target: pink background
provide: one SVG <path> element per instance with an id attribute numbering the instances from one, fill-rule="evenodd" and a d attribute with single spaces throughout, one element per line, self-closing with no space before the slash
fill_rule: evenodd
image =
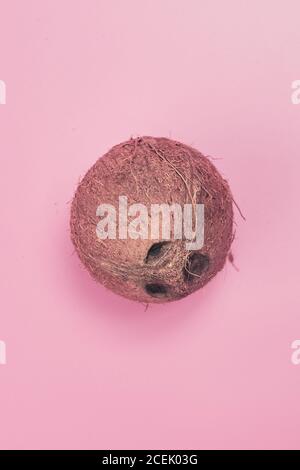
<path id="1" fill-rule="evenodd" d="M 0 0 L 0 78 L 7 84 L 7 104 L 0 107 L 1 302 L 0 309 L 0 338 L 7 344 L 7 364 L 0 367 L 0 448 L 14 449 L 97 448 L 101 449 L 170 448 L 192 449 L 300 448 L 300 367 L 291 364 L 291 342 L 300 337 L 299 160 L 300 132 L 300 107 L 291 103 L 291 82 L 300 78 L 300 5 L 298 0 L 246 1 L 176 0 Z M 234 195 L 247 218 L 246 224 L 236 213 L 237 237 L 233 249 L 239 273 L 229 264 L 205 289 L 177 303 L 150 307 L 146 313 L 142 306 L 118 297 L 95 284 L 81 267 L 69 239 L 69 203 L 77 183 L 94 161 L 114 144 L 136 135 L 171 136 L 219 159 L 215 163 L 230 182 Z"/>

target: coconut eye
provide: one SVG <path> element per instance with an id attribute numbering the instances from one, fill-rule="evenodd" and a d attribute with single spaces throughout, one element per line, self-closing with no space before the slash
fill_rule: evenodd
<path id="1" fill-rule="evenodd" d="M 163 241 L 163 242 L 154 243 L 150 248 L 145 259 L 146 264 L 147 263 L 152 260 L 153 260 L 158 257 L 163 253 L 165 252 L 165 247 L 170 243 L 168 242 Z"/>
<path id="2" fill-rule="evenodd" d="M 209 265 L 209 257 L 200 253 L 192 253 L 194 254 L 190 254 L 188 258 L 185 266 L 183 270 L 183 275 L 186 282 L 190 282 L 197 279 L 208 269 Z"/>
<path id="3" fill-rule="evenodd" d="M 158 283 L 150 283 L 145 285 L 145 289 L 147 293 L 153 297 L 164 297 L 167 295 L 168 291 L 168 289 L 166 285 Z"/>

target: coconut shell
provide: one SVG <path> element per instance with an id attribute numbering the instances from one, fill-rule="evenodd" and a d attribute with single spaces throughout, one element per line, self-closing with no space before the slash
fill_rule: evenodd
<path id="1" fill-rule="evenodd" d="M 81 261 L 95 279 L 114 292 L 130 299 L 146 303 L 154 302 L 158 303 L 178 300 L 203 287 L 223 268 L 233 239 L 233 199 L 227 181 L 223 179 L 209 158 L 205 157 L 198 151 L 181 143 L 167 138 L 139 137 L 115 146 L 92 166 L 79 184 L 72 202 L 70 223 L 72 240 Z M 186 204 L 191 203 L 204 204 L 204 246 L 199 250 L 186 251 L 186 239 L 176 240 L 172 231 L 169 241 L 160 237 L 156 239 L 110 239 L 100 240 L 95 232 L 99 218 L 96 214 L 98 204 L 107 203 L 118 208 L 119 196 L 127 196 L 129 205 L 142 202 L 150 211 L 150 204 Z"/>

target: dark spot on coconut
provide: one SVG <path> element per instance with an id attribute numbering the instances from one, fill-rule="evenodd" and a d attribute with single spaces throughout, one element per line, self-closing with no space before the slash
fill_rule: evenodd
<path id="1" fill-rule="evenodd" d="M 197 279 L 208 269 L 209 263 L 209 257 L 206 255 L 199 253 L 192 253 L 194 254 L 190 254 L 187 260 L 186 265 L 183 270 L 183 275 L 186 282 L 190 282 Z"/>
<path id="2" fill-rule="evenodd" d="M 166 285 L 158 283 L 150 283 L 145 285 L 145 289 L 148 294 L 154 297 L 164 297 L 167 295 L 168 291 L 168 289 Z"/>
<path id="3" fill-rule="evenodd" d="M 165 249 L 168 244 L 169 246 L 169 242 L 163 242 L 154 243 L 150 248 L 145 259 L 146 264 L 147 263 L 152 260 L 155 259 L 165 252 Z"/>

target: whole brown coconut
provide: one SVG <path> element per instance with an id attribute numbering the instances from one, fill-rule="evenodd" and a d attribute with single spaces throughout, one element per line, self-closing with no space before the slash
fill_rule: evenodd
<path id="1" fill-rule="evenodd" d="M 201 288 L 223 268 L 233 239 L 233 199 L 227 182 L 223 179 L 209 159 L 196 150 L 179 142 L 164 138 L 140 137 L 117 145 L 96 162 L 79 184 L 71 207 L 71 236 L 77 252 L 81 260 L 95 279 L 114 292 L 130 299 L 146 303 L 175 301 L 182 298 Z M 99 239 L 95 230 L 100 219 L 96 214 L 99 204 L 106 203 L 118 208 L 120 196 L 128 196 L 128 206 L 134 203 L 143 203 L 150 212 L 150 204 L 192 204 L 204 204 L 204 246 L 199 250 L 187 251 L 185 239 L 175 239 L 173 231 L 168 240 L 162 238 L 132 239 Z"/>

